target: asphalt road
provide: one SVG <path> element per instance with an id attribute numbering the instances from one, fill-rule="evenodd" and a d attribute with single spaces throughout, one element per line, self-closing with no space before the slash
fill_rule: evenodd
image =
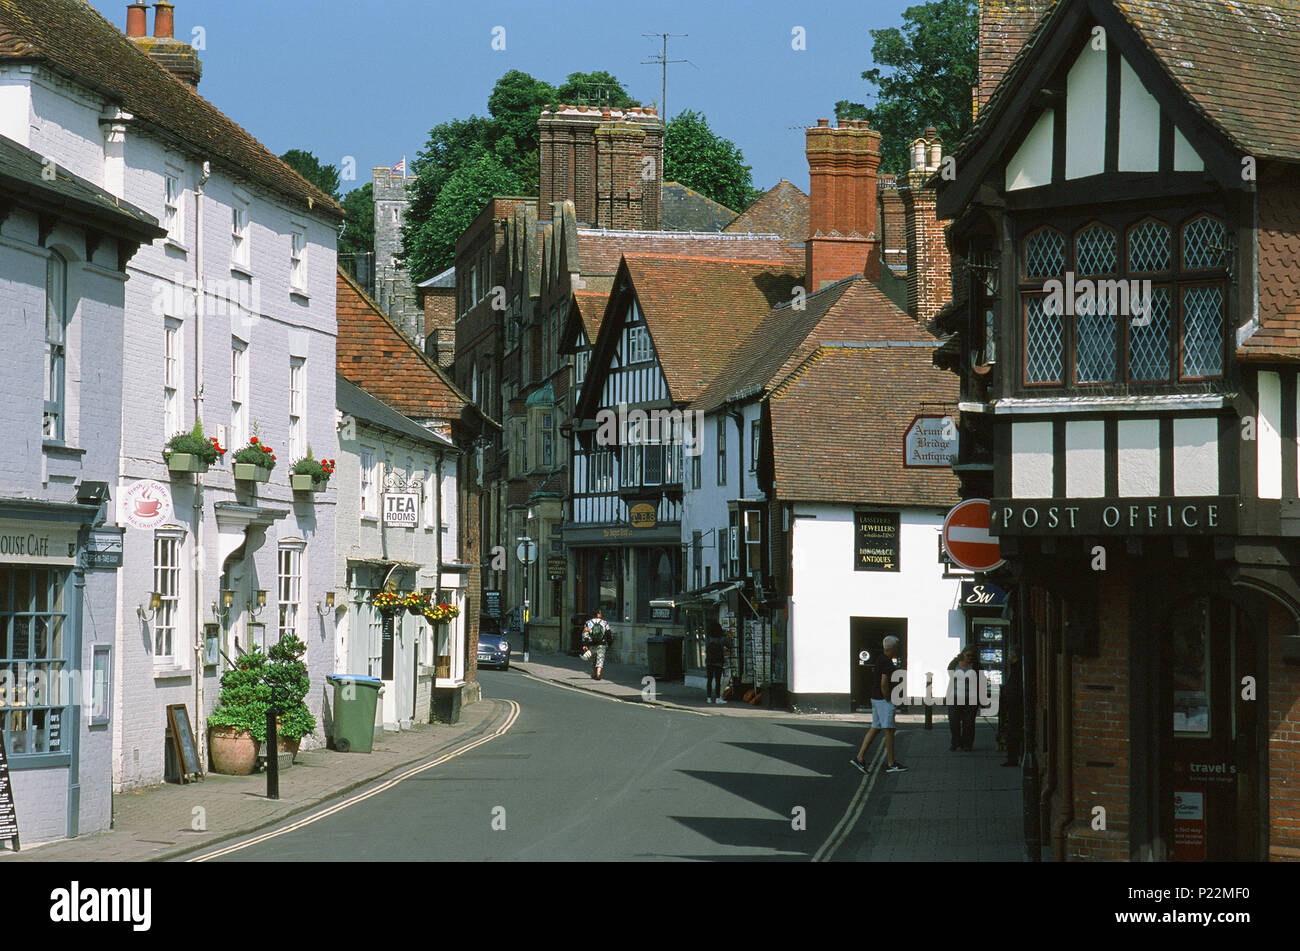
<path id="1" fill-rule="evenodd" d="M 518 671 L 481 671 L 484 696 L 512 700 L 520 706 L 518 718 L 506 734 L 320 820 L 223 856 L 220 861 L 326 861 L 809 860 L 840 821 L 863 779 L 847 762 L 863 732 L 859 725 L 820 721 L 708 716 L 612 700 L 530 679 Z"/>

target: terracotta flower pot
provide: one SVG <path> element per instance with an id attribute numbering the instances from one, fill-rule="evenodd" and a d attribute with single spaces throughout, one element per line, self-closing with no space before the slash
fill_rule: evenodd
<path id="1" fill-rule="evenodd" d="M 279 753 L 288 753 L 292 755 L 295 762 L 301 743 L 301 738 L 295 738 L 291 739 L 281 736 L 277 736 L 277 749 Z"/>
<path id="2" fill-rule="evenodd" d="M 209 748 L 214 772 L 226 775 L 251 775 L 255 770 L 258 757 L 259 744 L 248 731 L 229 727 L 209 727 Z"/>

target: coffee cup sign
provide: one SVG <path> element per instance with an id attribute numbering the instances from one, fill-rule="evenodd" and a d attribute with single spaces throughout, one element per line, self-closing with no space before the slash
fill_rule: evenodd
<path id="1" fill-rule="evenodd" d="M 140 480 L 131 484 L 119 496 L 119 520 L 130 527 L 145 530 L 153 529 L 167 522 L 172 517 L 173 505 L 169 486 L 153 480 Z"/>

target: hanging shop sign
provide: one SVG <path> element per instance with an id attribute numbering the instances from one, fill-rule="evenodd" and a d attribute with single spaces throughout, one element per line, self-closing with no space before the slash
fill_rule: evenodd
<path id="1" fill-rule="evenodd" d="M 657 523 L 657 515 L 655 507 L 648 503 L 638 503 L 629 508 L 629 523 L 636 528 L 653 528 Z"/>
<path id="2" fill-rule="evenodd" d="M 866 512 L 854 512 L 854 571 L 899 571 L 900 525 L 898 513 Z"/>
<path id="3" fill-rule="evenodd" d="M 132 483 L 119 493 L 119 521 L 132 528 L 147 530 L 151 530 L 164 524 L 172 517 L 173 504 L 169 485 L 152 480 L 139 480 Z"/>
<path id="4" fill-rule="evenodd" d="M 109 526 L 99 526 L 91 530 L 87 547 L 84 551 L 84 562 L 86 568 L 118 568 L 122 566 L 124 528 Z"/>
<path id="5" fill-rule="evenodd" d="M 1170 497 L 1113 499 L 993 500 L 990 521 L 991 531 L 998 536 L 1136 534 L 1163 535 L 1226 535 L 1236 533 L 1238 503 L 1236 495 L 1215 497 Z"/>
<path id="6" fill-rule="evenodd" d="M 955 419 L 951 416 L 915 416 L 904 435 L 904 466 L 908 468 L 929 469 L 947 469 L 957 460 L 959 443 Z"/>
<path id="7" fill-rule="evenodd" d="M 384 493 L 383 500 L 384 523 L 387 525 L 413 528 L 418 526 L 419 504 L 419 493 L 394 492 Z"/>
<path id="8" fill-rule="evenodd" d="M 565 578 L 567 574 L 567 558 L 563 555 L 548 555 L 547 564 L 547 572 L 550 580 L 561 580 Z"/>
<path id="9" fill-rule="evenodd" d="M 960 604 L 965 609 L 992 608 L 1000 608 L 1005 605 L 1008 597 L 1008 592 L 999 586 L 990 582 L 962 581 L 961 586 Z"/>

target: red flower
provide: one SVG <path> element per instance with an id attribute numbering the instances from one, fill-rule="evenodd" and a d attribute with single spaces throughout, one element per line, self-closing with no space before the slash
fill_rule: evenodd
<path id="1" fill-rule="evenodd" d="M 258 437 L 254 436 L 250 438 L 250 444 L 256 445 L 259 442 Z"/>

